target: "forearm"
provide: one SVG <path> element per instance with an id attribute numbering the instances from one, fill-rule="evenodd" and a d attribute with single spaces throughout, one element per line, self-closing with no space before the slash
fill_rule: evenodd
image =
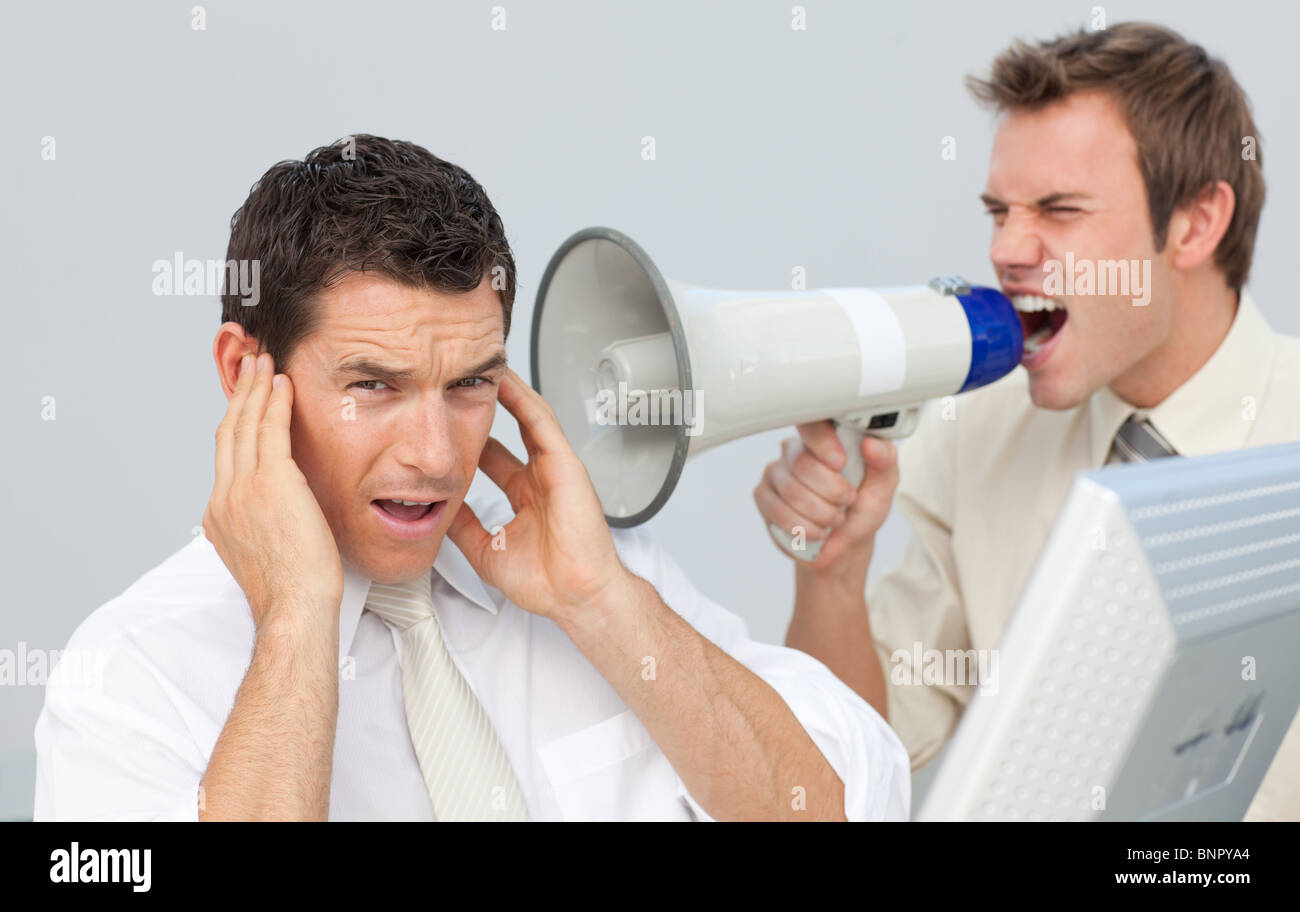
<path id="1" fill-rule="evenodd" d="M 265 622 L 259 630 L 250 665 L 239 690 L 231 713 L 217 741 L 202 782 L 204 806 L 200 808 L 200 820 L 326 820 L 338 708 L 338 625 L 316 626 L 289 619 Z"/>
<path id="2" fill-rule="evenodd" d="M 870 704 L 883 718 L 887 719 L 886 681 L 871 631 L 865 593 L 866 574 L 833 577 L 797 566 L 795 609 L 787 632 L 786 645 L 815 657 Z"/>
<path id="3" fill-rule="evenodd" d="M 775 689 L 697 632 L 661 600 L 651 584 L 630 573 L 627 586 L 605 605 L 562 627 L 648 729 L 696 801 L 715 819 L 844 819 L 842 782 Z M 802 809 L 795 810 L 798 795 L 803 797 Z"/>

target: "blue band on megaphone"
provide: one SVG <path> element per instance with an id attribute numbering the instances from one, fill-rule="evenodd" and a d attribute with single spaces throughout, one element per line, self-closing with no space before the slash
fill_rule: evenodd
<path id="1" fill-rule="evenodd" d="M 972 345 L 970 368 L 961 392 L 990 383 L 1006 375 L 1020 363 L 1023 353 L 1023 330 L 1017 311 L 1008 297 L 995 288 L 976 286 L 967 294 L 958 296 L 969 323 Z"/>

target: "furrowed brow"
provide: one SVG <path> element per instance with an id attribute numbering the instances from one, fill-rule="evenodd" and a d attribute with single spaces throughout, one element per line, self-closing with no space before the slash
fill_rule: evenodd
<path id="1" fill-rule="evenodd" d="M 336 367 L 334 372 L 337 377 L 358 377 L 396 383 L 409 381 L 415 377 L 415 372 L 408 369 L 395 369 L 382 364 L 368 357 L 360 357 L 347 360 Z"/>
<path id="2" fill-rule="evenodd" d="M 416 378 L 416 372 L 409 369 L 397 369 L 389 367 L 368 357 L 363 356 L 346 360 L 337 367 L 334 372 L 337 377 L 357 377 L 382 381 L 388 383 L 404 383 Z M 507 362 L 505 352 L 499 352 L 464 373 L 464 377 L 471 377 L 505 367 Z"/>
<path id="3" fill-rule="evenodd" d="M 1053 193 L 1040 198 L 1032 204 L 1037 208 L 1046 208 L 1064 202 L 1089 200 L 1089 195 L 1078 192 L 1068 191 Z M 988 208 L 1005 207 L 1007 203 L 989 194 L 981 194 L 979 200 Z"/>
<path id="4" fill-rule="evenodd" d="M 468 371 L 465 376 L 467 377 L 487 373 L 505 367 L 507 363 L 506 353 L 499 352 Z"/>
<path id="5" fill-rule="evenodd" d="M 1042 209 L 1062 202 L 1079 201 L 1090 199 L 1086 194 L 1078 192 L 1057 192 L 1041 198 L 1034 204 Z"/>

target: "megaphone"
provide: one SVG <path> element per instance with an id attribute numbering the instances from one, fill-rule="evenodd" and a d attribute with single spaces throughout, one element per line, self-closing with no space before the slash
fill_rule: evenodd
<path id="1" fill-rule="evenodd" d="M 738 437 L 831 417 L 849 460 L 842 473 L 856 488 L 864 475 L 860 441 L 867 434 L 899 439 L 913 432 L 925 401 L 958 393 L 995 381 L 1019 365 L 1023 347 L 1022 325 L 1010 300 L 997 289 L 971 286 L 959 277 L 937 278 L 927 285 L 885 289 L 851 288 L 766 292 L 712 289 L 666 279 L 639 245 L 617 230 L 596 226 L 574 233 L 554 253 L 541 280 L 532 321 L 531 354 L 532 386 L 551 404 L 568 440 L 583 461 L 611 527 L 631 527 L 651 519 L 670 498 L 688 457 Z M 794 558 L 813 560 L 821 542 L 806 542 L 801 530 L 770 526 L 773 539 Z"/>

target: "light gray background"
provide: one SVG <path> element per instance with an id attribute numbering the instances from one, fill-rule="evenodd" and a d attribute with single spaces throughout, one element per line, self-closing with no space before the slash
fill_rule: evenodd
<path id="1" fill-rule="evenodd" d="M 806 3 L 808 30 L 791 30 L 791 2 L 510 2 L 505 32 L 490 29 L 493 3 L 209 2 L 206 31 L 193 31 L 187 3 L 21 4 L 7 8 L 0 57 L 6 101 L 0 132 L 7 366 L 0 465 L 5 505 L 0 648 L 61 649 L 80 620 L 187 542 L 211 492 L 212 432 L 225 409 L 210 353 L 220 311 L 215 297 L 155 297 L 150 264 L 178 252 L 201 259 L 224 257 L 230 216 L 268 165 L 356 131 L 412 140 L 467 168 L 486 188 L 507 225 L 521 278 L 508 356 L 526 377 L 532 303 L 545 263 L 562 239 L 581 227 L 602 223 L 629 233 L 671 276 L 706 286 L 788 289 L 793 266 L 806 268 L 809 286 L 916 284 L 952 271 L 989 283 L 988 223 L 976 198 L 983 187 L 992 122 L 960 84 L 1016 36 L 1043 38 L 1088 21 L 1094 4 L 1057 2 Z M 1296 248 L 1298 82 L 1293 68 L 1300 12 L 1275 2 L 1105 3 L 1107 20 L 1148 19 L 1171 25 L 1225 58 L 1254 102 L 1268 187 L 1252 286 L 1266 316 L 1283 331 L 1300 333 L 1290 277 Z M 755 637 L 779 643 L 791 611 L 791 568 L 766 537 L 749 492 L 787 430 L 735 442 L 695 459 L 653 527 L 701 590 L 746 619 Z M 0 819 L 30 816 L 34 770 L 31 731 L 43 699 L 40 687 L 0 687 Z M 897 561 L 907 531 L 895 515 L 878 542 L 877 572 Z M 514 423 L 501 411 L 493 432 L 522 453 Z M 641 139 L 655 136 L 658 160 L 642 160 Z M 956 161 L 940 158 L 942 137 L 956 137 Z M 40 159 L 44 136 L 56 137 L 57 160 Z M 57 421 L 40 417 L 45 396 L 56 397 Z"/>

